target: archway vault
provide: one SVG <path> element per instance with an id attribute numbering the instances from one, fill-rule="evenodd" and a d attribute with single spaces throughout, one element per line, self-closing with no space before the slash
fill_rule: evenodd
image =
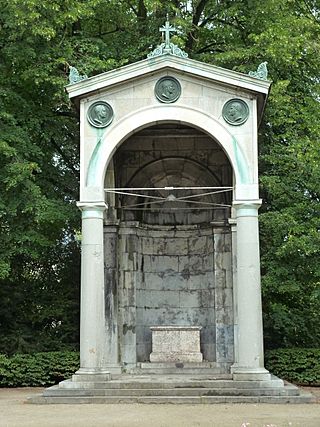
<path id="1" fill-rule="evenodd" d="M 201 325 L 201 351 L 206 361 L 215 363 L 222 369 L 227 369 L 233 361 L 232 273 L 231 268 L 231 234 L 228 222 L 231 212 L 233 171 L 228 158 L 220 145 L 207 134 L 197 128 L 174 122 L 161 122 L 132 134 L 118 148 L 114 154 L 112 163 L 116 188 L 107 188 L 111 181 L 106 182 L 108 214 L 114 210 L 109 208 L 113 205 L 118 216 L 115 222 L 109 215 L 105 231 L 116 222 L 118 228 L 117 241 L 119 248 L 117 252 L 118 279 L 117 284 L 119 315 L 118 322 L 120 358 L 126 365 L 135 366 L 136 362 L 148 362 L 151 351 L 151 327 L 167 325 Z M 134 333 L 128 332 L 128 325 L 134 326 Z M 105 241 L 106 249 L 111 241 L 110 236 Z M 216 345 L 219 341 L 219 352 Z"/>
<path id="2" fill-rule="evenodd" d="M 247 160 L 243 150 L 239 144 L 236 137 L 232 134 L 214 117 L 201 110 L 182 105 L 173 105 L 167 106 L 160 105 L 152 108 L 144 108 L 134 112 L 126 116 L 120 120 L 98 139 L 96 146 L 91 156 L 85 176 L 86 178 L 82 185 L 86 199 L 90 201 L 90 195 L 94 194 L 95 200 L 99 192 L 102 201 L 103 197 L 104 179 L 107 167 L 117 148 L 131 135 L 142 129 L 158 124 L 169 123 L 178 123 L 187 125 L 193 127 L 202 131 L 208 135 L 221 146 L 230 161 L 234 174 L 236 186 L 249 186 L 254 185 L 254 170 L 252 170 Z M 89 189 L 96 188 L 95 193 Z M 85 187 L 89 187 L 87 191 L 85 191 Z"/>
<path id="3" fill-rule="evenodd" d="M 132 135 L 119 147 L 114 156 L 113 165 L 116 177 L 112 182 L 116 183 L 117 188 L 110 188 L 111 181 L 107 179 L 105 185 L 108 205 L 117 208 L 119 219 L 133 220 L 153 224 L 181 225 L 207 223 L 217 219 L 226 221 L 230 216 L 233 185 L 233 175 L 230 163 L 221 147 L 206 134 L 194 128 L 180 124 L 167 123 L 146 128 Z"/>

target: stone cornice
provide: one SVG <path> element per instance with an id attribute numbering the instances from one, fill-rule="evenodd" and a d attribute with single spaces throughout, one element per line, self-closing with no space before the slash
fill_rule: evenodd
<path id="1" fill-rule="evenodd" d="M 66 89 L 71 99 L 79 97 L 87 96 L 92 93 L 121 83 L 136 78 L 165 69 L 178 71 L 210 80 L 218 83 L 241 88 L 256 93 L 262 94 L 266 96 L 268 94 L 271 83 L 270 81 L 260 80 L 254 77 L 198 61 L 187 58 L 182 58 L 171 55 L 165 55 L 157 57 L 143 60 L 117 69 L 106 72 L 67 86 Z"/>

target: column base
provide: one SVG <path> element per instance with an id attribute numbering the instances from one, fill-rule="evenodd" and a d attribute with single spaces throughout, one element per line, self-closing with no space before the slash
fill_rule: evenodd
<path id="1" fill-rule="evenodd" d="M 105 368 L 104 369 L 98 368 L 81 368 L 77 371 L 76 371 L 74 375 L 72 375 L 72 382 L 83 382 L 102 381 L 107 381 L 111 380 L 111 373 L 109 369 Z"/>
<path id="2" fill-rule="evenodd" d="M 263 368 L 250 368 L 244 367 L 232 366 L 231 369 L 233 380 L 238 381 L 270 381 L 271 379 L 271 375 L 267 369 Z"/>

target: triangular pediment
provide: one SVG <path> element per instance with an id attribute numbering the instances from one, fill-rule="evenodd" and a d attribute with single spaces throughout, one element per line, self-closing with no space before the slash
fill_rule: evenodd
<path id="1" fill-rule="evenodd" d="M 258 104 L 258 115 L 261 116 L 269 90 L 271 82 L 209 64 L 187 58 L 183 58 L 172 55 L 164 55 L 154 58 L 150 58 L 82 80 L 76 83 L 68 85 L 66 88 L 70 98 L 74 100 L 77 104 L 81 98 L 91 96 L 114 87 L 127 84 L 131 84 L 135 80 L 152 76 L 164 71 L 170 72 L 170 71 L 204 81 L 210 82 L 224 87 L 228 87 L 232 90 L 238 90 L 250 93 L 257 98 Z"/>

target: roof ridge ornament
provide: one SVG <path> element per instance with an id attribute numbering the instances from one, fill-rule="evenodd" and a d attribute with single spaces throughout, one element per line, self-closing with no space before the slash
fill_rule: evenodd
<path id="1" fill-rule="evenodd" d="M 69 77 L 68 75 L 69 80 L 69 84 L 74 84 L 83 80 L 87 79 L 89 77 L 86 75 L 80 75 L 79 71 L 74 67 L 68 64 L 69 66 Z"/>
<path id="2" fill-rule="evenodd" d="M 267 80 L 268 75 L 267 64 L 269 64 L 265 61 L 266 62 L 263 62 L 258 66 L 257 71 L 251 71 L 248 73 L 250 77 L 254 77 L 263 80 Z"/>
<path id="3" fill-rule="evenodd" d="M 188 54 L 176 45 L 170 42 L 170 33 L 177 32 L 177 30 L 174 26 L 170 25 L 169 18 L 169 14 L 167 14 L 166 19 L 165 25 L 159 28 L 159 31 L 163 33 L 165 37 L 165 42 L 155 48 L 152 52 L 147 55 L 147 58 L 151 58 L 164 55 L 172 55 L 184 58 L 188 58 Z"/>

